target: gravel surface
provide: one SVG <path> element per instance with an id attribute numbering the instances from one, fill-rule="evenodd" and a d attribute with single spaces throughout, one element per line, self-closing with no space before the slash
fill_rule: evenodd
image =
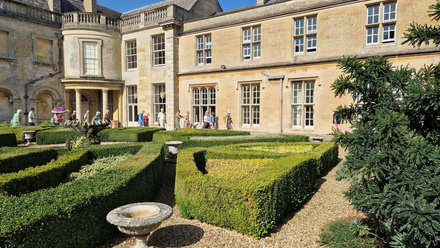
<path id="1" fill-rule="evenodd" d="M 156 247 L 202 247 L 206 248 L 217 247 L 256 247 L 261 248 L 284 247 L 295 248 L 320 247 L 318 242 L 320 231 L 322 227 L 331 222 L 342 219 L 362 218 L 361 214 L 353 209 L 343 195 L 343 193 L 350 185 L 346 182 L 338 182 L 334 178 L 336 167 L 332 170 L 324 177 L 318 180 L 320 185 L 318 190 L 305 204 L 300 210 L 291 213 L 280 222 L 269 235 L 257 240 L 234 231 L 210 225 L 197 220 L 190 220 L 180 217 L 179 212 L 174 200 L 174 190 L 175 164 L 170 160 L 165 170 L 165 178 L 163 187 L 158 197 L 155 201 L 164 203 L 172 206 L 174 212 L 171 218 L 166 221 L 148 237 L 148 245 Z M 105 245 L 98 248 L 128 248 L 135 244 L 135 238 L 119 233 Z M 344 152 L 340 149 L 340 157 L 344 157 Z"/>

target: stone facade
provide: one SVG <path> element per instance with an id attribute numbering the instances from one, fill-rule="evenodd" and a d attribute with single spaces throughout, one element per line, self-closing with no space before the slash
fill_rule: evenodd
<path id="1" fill-rule="evenodd" d="M 424 65 L 439 62 L 438 50 L 433 45 L 416 48 L 401 44 L 403 34 L 412 22 L 433 23 L 427 15 L 428 9 L 436 0 L 413 1 L 409 0 L 388 1 L 372 0 L 275 0 L 269 1 L 257 0 L 254 6 L 223 12 L 217 0 L 167 0 L 130 11 L 122 14 L 97 5 L 95 0 L 24 0 L 18 1 L 0 0 L 0 74 L 3 80 L 0 84 L 0 121 L 8 121 L 17 108 L 27 109 L 34 105 L 41 120 L 50 118 L 50 108 L 62 105 L 79 113 L 111 110 L 113 120 L 125 126 L 137 126 L 137 114 L 143 111 L 150 114 L 150 125 L 157 125 L 157 114 L 163 107 L 167 115 L 167 130 L 174 127 L 174 115 L 179 108 L 183 114 L 189 111 L 192 123 L 201 122 L 205 111 L 217 113 L 219 128 L 224 129 L 223 117 L 231 110 L 235 129 L 242 130 L 326 135 L 331 132 L 333 111 L 341 104 L 350 104 L 354 100 L 347 97 L 335 99 L 329 85 L 341 74 L 336 61 L 343 56 L 356 56 L 362 58 L 379 55 L 388 57 L 396 66 L 405 65 L 418 68 Z M 345 123 L 342 129 L 349 129 Z"/>

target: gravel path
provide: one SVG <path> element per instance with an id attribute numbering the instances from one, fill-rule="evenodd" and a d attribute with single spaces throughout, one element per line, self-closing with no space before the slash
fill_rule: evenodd
<path id="1" fill-rule="evenodd" d="M 319 180 L 320 186 L 318 190 L 301 209 L 288 215 L 270 234 L 257 241 L 252 238 L 233 231 L 214 226 L 195 220 L 188 220 L 180 217 L 178 209 L 174 201 L 174 186 L 175 164 L 171 163 L 166 167 L 164 185 L 156 201 L 160 202 L 173 206 L 173 216 L 167 220 L 155 231 L 148 237 L 148 245 L 156 247 L 232 247 L 241 247 L 245 248 L 252 247 L 265 248 L 280 247 L 298 248 L 315 247 L 319 247 L 318 240 L 321 228 L 325 225 L 336 220 L 343 219 L 362 218 L 361 214 L 357 212 L 349 205 L 347 200 L 343 197 L 343 193 L 349 186 L 347 182 L 338 182 L 334 178 L 336 167 L 327 174 L 326 176 Z M 118 234 L 105 245 L 98 248 L 128 248 L 135 244 L 134 238 L 122 234 Z M 341 149 L 340 154 L 344 155 Z"/>

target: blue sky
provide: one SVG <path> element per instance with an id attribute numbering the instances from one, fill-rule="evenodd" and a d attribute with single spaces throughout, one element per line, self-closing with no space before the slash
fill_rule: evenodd
<path id="1" fill-rule="evenodd" d="M 122 13 L 131 10 L 148 5 L 154 3 L 162 1 L 160 0 L 97 0 L 98 4 L 120 12 Z M 220 4 L 224 11 L 235 9 L 256 4 L 256 0 L 219 0 Z"/>

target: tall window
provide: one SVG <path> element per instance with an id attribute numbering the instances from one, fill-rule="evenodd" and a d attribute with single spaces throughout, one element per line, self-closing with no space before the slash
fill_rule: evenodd
<path id="1" fill-rule="evenodd" d="M 203 86 L 199 87 L 194 87 L 193 90 L 193 122 L 199 122 L 199 123 L 203 122 L 203 117 L 205 112 L 208 111 L 209 115 L 213 112 L 215 112 L 216 106 L 216 91 L 215 87 Z"/>
<path id="2" fill-rule="evenodd" d="M 0 30 L 0 57 L 9 57 L 9 32 Z"/>
<path id="3" fill-rule="evenodd" d="M 83 42 L 83 70 L 84 74 L 88 74 L 97 75 L 98 73 L 98 46 L 97 42 L 85 42 L 87 41 Z"/>
<path id="4" fill-rule="evenodd" d="M 396 20 L 397 22 L 396 9 L 396 2 L 390 2 L 386 3 L 381 3 L 376 5 L 368 6 L 367 8 L 366 31 L 366 45 L 374 45 L 382 43 L 390 43 L 395 42 Z"/>
<path id="5" fill-rule="evenodd" d="M 128 70 L 131 69 L 136 69 L 137 67 L 137 45 L 136 40 L 132 40 L 134 41 L 130 41 L 126 42 L 126 67 Z"/>
<path id="6" fill-rule="evenodd" d="M 314 126 L 314 81 L 293 81 L 292 84 L 292 128 L 309 128 Z"/>
<path id="7" fill-rule="evenodd" d="M 242 92 L 241 97 L 241 121 L 243 125 L 247 125 L 251 126 L 260 124 L 260 84 L 243 84 L 241 87 Z"/>
<path id="8" fill-rule="evenodd" d="M 195 39 L 197 39 L 197 64 L 200 65 L 207 64 L 211 64 L 212 60 L 212 50 L 211 52 L 212 44 L 212 39 L 210 34 L 207 35 L 199 36 Z"/>
<path id="9" fill-rule="evenodd" d="M 157 115 L 161 112 L 161 108 L 163 108 L 166 113 L 166 97 L 165 84 L 155 84 L 154 87 L 153 105 L 154 115 L 154 122 L 158 122 Z"/>
<path id="10" fill-rule="evenodd" d="M 260 26 L 256 26 L 254 27 L 244 28 L 243 31 L 243 38 L 242 42 L 243 54 L 243 60 L 248 60 L 261 57 L 261 28 Z"/>
<path id="11" fill-rule="evenodd" d="M 127 86 L 127 95 L 128 115 L 128 121 L 131 122 L 137 122 L 138 120 L 137 114 L 138 114 L 137 95 L 137 86 Z"/>
<path id="12" fill-rule="evenodd" d="M 158 36 L 154 36 L 153 39 L 153 65 L 156 66 L 165 65 L 165 37 L 164 35 L 160 35 Z"/>
<path id="13" fill-rule="evenodd" d="M 313 16 L 309 17 L 305 17 L 294 19 L 294 53 L 296 54 L 308 52 L 315 52 L 317 43 L 317 16 Z"/>

